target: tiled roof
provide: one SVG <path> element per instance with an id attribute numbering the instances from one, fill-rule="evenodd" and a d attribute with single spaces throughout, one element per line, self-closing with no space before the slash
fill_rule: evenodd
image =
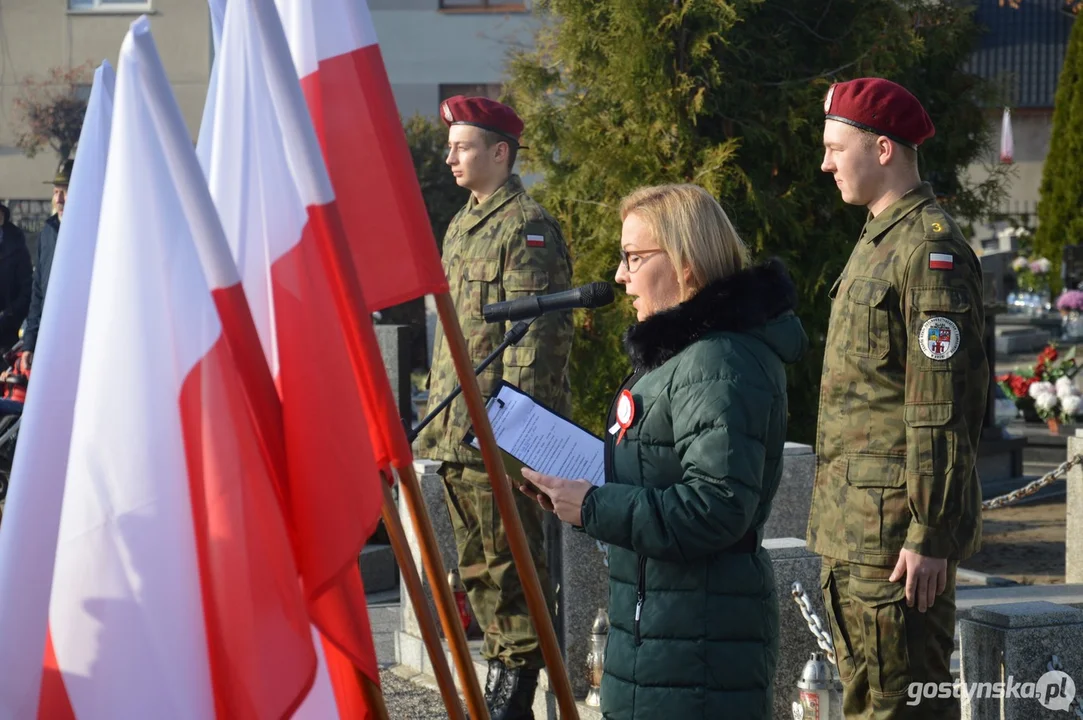
<path id="1" fill-rule="evenodd" d="M 1074 17 L 1065 9 L 1064 0 L 1023 0 L 1018 9 L 1013 9 L 1006 3 L 1001 8 L 996 0 L 978 0 L 975 19 L 986 30 L 979 41 L 979 47 L 968 64 L 969 71 L 1002 84 L 1005 91 L 1000 101 L 1013 108 L 1052 108 L 1056 89 Z"/>

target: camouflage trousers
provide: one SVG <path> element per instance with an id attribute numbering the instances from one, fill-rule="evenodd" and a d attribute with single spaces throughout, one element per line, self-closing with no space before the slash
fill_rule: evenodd
<path id="1" fill-rule="evenodd" d="M 456 540 L 460 574 L 479 625 L 484 631 L 482 654 L 487 660 L 499 658 L 509 667 L 543 668 L 544 664 L 537 633 L 529 612 L 525 595 L 489 481 L 483 466 L 443 463 L 440 472 L 443 479 L 448 509 Z M 515 489 L 513 493 L 534 563 L 551 612 L 553 604 L 544 545 L 543 512 L 536 502 Z"/>
<path id="2" fill-rule="evenodd" d="M 824 557 L 821 572 L 821 588 L 844 689 L 843 709 L 846 720 L 898 720 L 910 718 L 957 720 L 962 712 L 958 698 L 928 699 L 910 689 L 912 683 L 953 683 L 949 659 L 953 651 L 956 613 L 955 588 L 957 563 L 949 560 L 947 586 L 925 613 L 906 605 L 905 582 L 888 582 L 893 568 L 855 564 Z"/>

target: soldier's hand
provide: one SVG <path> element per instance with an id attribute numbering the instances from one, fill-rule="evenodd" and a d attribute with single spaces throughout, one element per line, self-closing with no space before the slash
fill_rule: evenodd
<path id="1" fill-rule="evenodd" d="M 905 577 L 906 582 L 905 593 L 908 607 L 914 607 L 916 601 L 920 613 L 925 611 L 934 604 L 935 597 L 945 591 L 947 580 L 947 560 L 943 558 L 934 558 L 903 549 L 889 580 L 894 583 Z"/>
<path id="2" fill-rule="evenodd" d="M 523 477 L 534 486 L 533 492 L 526 486 L 520 486 L 521 491 L 534 497 L 544 508 L 553 512 L 562 520 L 576 526 L 582 526 L 582 506 L 585 496 L 592 487 L 591 483 L 585 480 L 569 480 L 539 473 L 524 467 L 522 473 Z"/>

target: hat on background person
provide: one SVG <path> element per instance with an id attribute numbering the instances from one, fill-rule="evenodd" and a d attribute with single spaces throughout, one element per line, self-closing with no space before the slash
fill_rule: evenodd
<path id="1" fill-rule="evenodd" d="M 515 143 L 516 147 L 526 149 L 518 143 L 525 124 L 511 106 L 483 97 L 469 97 L 458 95 L 444 101 L 441 105 L 441 118 L 448 127 L 455 125 L 472 125 L 498 134 Z"/>
<path id="2" fill-rule="evenodd" d="M 882 78 L 860 78 L 849 81 L 833 84 L 829 89 L 825 98 L 824 109 L 826 119 L 839 121 L 872 133 L 885 136 L 896 142 L 916 150 L 920 144 L 935 134 L 935 129 L 929 116 L 916 97 L 900 85 Z"/>
<path id="3" fill-rule="evenodd" d="M 60 163 L 57 169 L 56 174 L 53 180 L 43 183 L 55 186 L 69 186 L 74 160 L 70 158 Z"/>

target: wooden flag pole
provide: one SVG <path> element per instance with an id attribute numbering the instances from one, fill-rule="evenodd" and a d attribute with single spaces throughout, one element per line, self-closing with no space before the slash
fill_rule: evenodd
<path id="1" fill-rule="evenodd" d="M 367 706 L 373 713 L 377 720 L 390 720 L 382 692 L 380 688 L 368 677 L 363 673 L 355 668 L 354 670 L 358 678 Z"/>
<path id="2" fill-rule="evenodd" d="M 422 637 L 432 663 L 434 674 L 450 718 L 454 720 L 465 720 L 452 676 L 436 625 L 431 613 L 411 551 L 388 483 L 383 481 L 383 519 L 411 601 L 416 613 Z M 489 714 L 479 691 L 470 708 L 471 717 L 477 720 L 488 720 Z M 430 585 L 446 585 L 446 580 L 434 582 L 430 572 Z M 473 669 L 468 655 L 466 668 Z M 463 636 L 463 647 L 467 645 Z"/>
<path id="3" fill-rule="evenodd" d="M 484 463 L 507 536 L 509 544 L 535 626 L 548 672 L 550 685 L 556 696 L 561 718 L 565 720 L 578 719 L 578 712 L 549 611 L 512 493 L 516 492 L 508 479 L 492 429 L 453 302 L 448 292 L 434 295 L 439 316 L 460 382 L 475 435 L 480 445 Z"/>
<path id="4" fill-rule="evenodd" d="M 399 486 L 404 498 L 420 543 L 420 552 L 424 569 L 432 589 L 436 607 L 463 687 L 471 717 L 475 720 L 487 720 L 490 716 L 473 668 L 473 661 L 459 617 L 457 607 L 447 580 L 447 574 L 418 480 L 412 465 L 395 468 L 399 476 Z M 416 612 L 423 608 L 428 613 L 427 603 L 422 595 L 420 602 L 411 597 Z"/>

